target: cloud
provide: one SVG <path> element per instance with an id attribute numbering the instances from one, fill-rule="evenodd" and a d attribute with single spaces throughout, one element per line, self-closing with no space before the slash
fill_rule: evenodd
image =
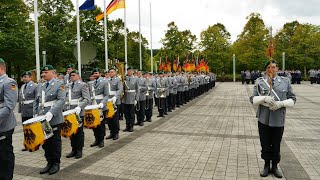
<path id="1" fill-rule="evenodd" d="M 160 42 L 161 38 L 163 38 L 167 28 L 167 24 L 173 21 L 177 24 L 180 30 L 190 29 L 199 39 L 200 32 L 204 30 L 209 26 L 219 22 L 225 25 L 228 31 L 231 33 L 232 41 L 235 41 L 245 25 L 247 21 L 246 17 L 252 12 L 256 12 L 260 13 L 264 21 L 267 26 L 273 26 L 274 32 L 282 28 L 285 23 L 297 20 L 302 23 L 320 24 L 320 12 L 318 9 L 320 6 L 320 0 L 309 0 L 307 1 L 299 0 L 222 0 L 167 0 L 141 0 L 141 18 L 142 32 L 143 36 L 150 40 L 150 23 L 149 3 L 152 2 L 153 46 L 155 48 L 159 48 L 162 46 Z M 138 31 L 138 0 L 127 0 L 127 26 L 132 31 Z M 120 9 L 116 11 L 109 16 L 110 19 L 123 18 L 123 10 Z M 103 1 L 96 0 L 97 5 L 103 8 Z M 85 0 L 79 0 L 81 4 Z M 106 0 L 108 5 L 110 0 Z M 75 0 L 71 0 L 75 3 Z"/>

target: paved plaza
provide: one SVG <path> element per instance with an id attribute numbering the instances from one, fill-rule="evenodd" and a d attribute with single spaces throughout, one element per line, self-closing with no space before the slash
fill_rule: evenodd
<path id="1" fill-rule="evenodd" d="M 254 85 L 241 85 L 241 83 L 217 83 L 214 89 L 173 112 L 164 118 L 156 118 L 157 113 L 155 108 L 153 121 L 142 127 L 136 127 L 133 133 L 121 131 L 119 141 L 105 140 L 105 148 L 90 148 L 90 144 L 94 141 L 92 130 L 85 129 L 85 140 L 84 155 L 82 159 L 68 159 L 64 156 L 71 151 L 70 140 L 63 137 L 62 159 L 60 172 L 52 176 L 39 174 L 40 169 L 46 165 L 43 149 L 33 152 L 22 152 L 23 134 L 20 117 L 13 137 L 16 159 L 14 179 L 28 179 L 32 180 L 43 179 L 130 179 L 134 180 L 143 179 L 179 179 L 183 180 L 192 179 L 225 179 L 229 180 L 238 179 L 248 180 L 269 179 L 277 179 L 272 175 L 266 178 L 260 178 L 259 173 L 264 164 L 260 157 L 260 145 L 257 128 L 257 121 L 255 115 L 255 109 L 248 100 Z M 293 85 L 293 89 L 297 96 L 297 102 L 295 108 L 287 110 L 285 131 L 282 143 L 280 168 L 284 175 L 284 179 L 307 179 L 320 180 L 320 85 L 311 85 L 308 81 L 300 85 Z M 121 120 L 121 129 L 125 128 L 125 123 Z"/>

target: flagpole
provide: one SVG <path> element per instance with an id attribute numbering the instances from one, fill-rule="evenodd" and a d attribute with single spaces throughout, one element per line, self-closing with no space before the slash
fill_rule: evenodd
<path id="1" fill-rule="evenodd" d="M 104 0 L 104 31 L 105 47 L 105 67 L 107 71 L 108 69 L 108 46 L 107 31 L 107 22 L 106 7 L 106 0 Z"/>
<path id="2" fill-rule="evenodd" d="M 150 46 L 151 50 L 150 49 L 151 52 L 151 71 L 153 74 L 153 53 L 152 38 L 152 10 L 151 1 L 150 4 L 150 44 L 151 48 Z"/>
<path id="3" fill-rule="evenodd" d="M 78 71 L 81 78 L 81 59 L 80 44 L 80 23 L 79 8 L 79 0 L 76 0 L 76 6 L 77 22 L 77 50 L 78 66 Z"/>
<path id="4" fill-rule="evenodd" d="M 139 9 L 139 47 L 140 61 L 140 70 L 142 70 L 142 49 L 141 40 L 142 42 L 141 37 L 141 12 L 140 7 L 141 9 L 140 5 L 141 7 L 140 2 L 140 0 L 138 1 Z"/>
<path id="5" fill-rule="evenodd" d="M 35 23 L 34 21 L 35 31 L 35 42 L 36 58 L 36 65 L 37 79 L 38 83 L 40 80 L 40 59 L 39 44 L 39 40 L 38 23 L 38 3 L 37 1 L 39 0 L 34 0 L 34 15 Z"/>
<path id="6" fill-rule="evenodd" d="M 127 30 L 126 15 L 126 6 L 124 9 L 124 29 L 125 33 L 124 31 L 125 46 L 125 74 L 127 74 L 128 63 L 127 58 L 127 33 L 126 29 Z"/>

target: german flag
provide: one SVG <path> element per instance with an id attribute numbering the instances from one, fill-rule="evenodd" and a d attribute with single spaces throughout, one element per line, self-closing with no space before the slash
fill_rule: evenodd
<path id="1" fill-rule="evenodd" d="M 125 8 L 125 0 L 112 0 L 108 6 L 107 6 L 106 10 L 106 14 L 108 15 L 112 13 L 114 11 L 118 9 Z M 104 13 L 102 13 L 96 16 L 96 20 L 97 22 L 103 19 L 104 17 Z"/>

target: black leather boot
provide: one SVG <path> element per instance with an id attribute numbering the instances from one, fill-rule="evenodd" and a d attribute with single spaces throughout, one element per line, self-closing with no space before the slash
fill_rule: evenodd
<path id="1" fill-rule="evenodd" d="M 101 140 L 98 146 L 100 148 L 104 147 L 104 142 L 105 141 Z"/>
<path id="2" fill-rule="evenodd" d="M 119 134 L 115 134 L 113 137 L 113 140 L 115 140 L 119 139 Z"/>
<path id="3" fill-rule="evenodd" d="M 128 132 L 129 130 L 129 132 L 133 132 L 133 125 L 130 125 L 129 128 Z"/>
<path id="4" fill-rule="evenodd" d="M 104 139 L 112 139 L 114 136 L 111 134 Z"/>
<path id="5" fill-rule="evenodd" d="M 267 177 L 269 173 L 270 169 L 270 161 L 265 161 L 264 169 L 260 172 L 260 176 L 263 177 Z"/>
<path id="6" fill-rule="evenodd" d="M 282 178 L 283 176 L 281 172 L 279 170 L 277 166 L 277 163 L 272 163 L 272 167 L 271 171 L 273 172 L 274 176 L 278 178 Z"/>
<path id="7" fill-rule="evenodd" d="M 76 153 L 75 149 L 71 149 L 73 150 L 67 155 L 66 154 L 66 158 L 71 158 L 75 156 L 76 154 Z"/>
<path id="8" fill-rule="evenodd" d="M 41 170 L 40 173 L 40 174 L 44 174 L 49 172 L 53 165 L 52 163 L 47 163 L 46 167 Z"/>
<path id="9" fill-rule="evenodd" d="M 49 171 L 49 175 L 52 175 L 56 173 L 60 170 L 60 164 L 58 163 L 54 163 L 52 167 Z"/>
<path id="10" fill-rule="evenodd" d="M 129 128 L 128 124 L 125 129 L 124 128 L 123 132 L 128 132 L 130 128 Z"/>
<path id="11" fill-rule="evenodd" d="M 90 145 L 90 147 L 94 147 L 99 145 L 99 143 L 96 139 L 94 143 Z"/>
<path id="12" fill-rule="evenodd" d="M 76 150 L 76 153 L 75 158 L 77 159 L 82 158 L 82 149 L 78 150 Z"/>

